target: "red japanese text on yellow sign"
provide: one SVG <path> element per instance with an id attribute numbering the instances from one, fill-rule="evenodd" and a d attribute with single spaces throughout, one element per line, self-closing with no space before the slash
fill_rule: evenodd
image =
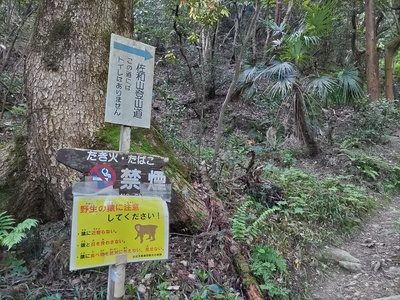
<path id="1" fill-rule="evenodd" d="M 168 253 L 169 217 L 166 202 L 158 198 L 152 197 L 130 196 L 90 196 L 86 197 L 74 197 L 73 217 L 71 239 L 71 249 L 70 270 L 80 269 L 115 264 L 117 255 L 126 255 L 127 262 L 167 259 Z"/>

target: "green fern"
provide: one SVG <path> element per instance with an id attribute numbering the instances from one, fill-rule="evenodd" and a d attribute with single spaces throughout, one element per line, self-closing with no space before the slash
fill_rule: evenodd
<path id="1" fill-rule="evenodd" d="M 258 277 L 262 283 L 260 286 L 260 288 L 267 291 L 269 296 L 274 297 L 281 296 L 285 297 L 289 294 L 289 290 L 283 287 L 280 287 L 275 281 L 275 277 L 278 276 L 287 275 L 288 273 L 285 260 L 273 249 L 267 245 L 262 245 L 260 246 L 255 246 L 251 255 L 252 261 L 250 267 L 254 275 Z"/>
<path id="2" fill-rule="evenodd" d="M 15 223 L 14 219 L 12 219 L 10 215 L 7 215 L 7 212 L 3 212 L 1 213 L 0 214 L 0 232 L 2 232 L 13 228 L 13 226 L 11 226 Z"/>
<path id="3" fill-rule="evenodd" d="M 38 225 L 38 221 L 33 219 L 27 219 L 20 223 L 14 226 L 15 222 L 13 218 L 9 215 L 7 215 L 7 212 L 2 212 L 0 215 L 0 244 L 6 247 L 10 250 L 13 246 L 21 242 L 26 236 L 26 231 Z"/>
<path id="4" fill-rule="evenodd" d="M 256 219 L 256 215 L 260 212 L 258 211 L 265 209 L 265 207 L 260 205 L 256 208 L 253 207 L 258 205 L 253 200 L 248 200 L 241 205 L 237 210 L 230 220 L 232 224 L 231 231 L 233 237 L 237 240 L 251 242 L 254 238 L 258 236 L 260 230 L 263 225 L 264 221 L 273 213 L 280 209 L 279 207 L 275 206 L 264 211 Z"/>
<path id="5" fill-rule="evenodd" d="M 277 270 L 285 274 L 287 274 L 286 261 L 272 248 L 267 245 L 262 245 L 260 246 L 256 246 L 254 249 L 253 256 L 253 260 L 263 262 L 267 262 L 277 267 Z"/>
<path id="6" fill-rule="evenodd" d="M 270 215 L 280 209 L 276 206 L 273 207 L 265 211 L 251 224 L 250 229 L 250 235 L 251 233 L 252 237 L 256 237 L 259 233 L 260 229 L 260 227 L 262 224 Z"/>
<path id="7" fill-rule="evenodd" d="M 245 241 L 248 237 L 248 232 L 247 223 L 249 218 L 248 207 L 252 205 L 254 203 L 251 201 L 246 201 L 240 206 L 230 220 L 232 224 L 231 228 L 231 232 L 234 238 L 238 240 L 242 240 Z"/>

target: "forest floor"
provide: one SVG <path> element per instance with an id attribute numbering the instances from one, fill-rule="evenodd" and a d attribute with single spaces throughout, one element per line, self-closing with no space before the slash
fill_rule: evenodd
<path id="1" fill-rule="evenodd" d="M 345 254 L 358 260 L 360 265 L 354 269 L 344 269 L 335 258 L 327 265 L 322 264 L 315 273 L 314 280 L 310 288 L 311 299 L 318 300 L 350 299 L 357 300 L 370 300 L 383 298 L 387 300 L 400 300 L 400 230 L 398 222 L 400 215 L 400 197 L 392 197 L 390 203 L 382 207 L 365 219 L 362 227 L 341 243 L 336 246 L 348 253 Z M 400 130 L 389 137 L 386 145 L 377 145 L 372 151 L 388 157 L 390 161 L 393 154 L 400 154 Z"/>
<path id="2" fill-rule="evenodd" d="M 400 231 L 396 223 L 400 218 L 400 197 L 393 197 L 392 201 L 381 205 L 365 219 L 363 225 L 355 232 L 343 238 L 339 237 L 335 245 L 325 245 L 331 248 L 345 250 L 345 255 L 357 260 L 352 269 L 342 267 L 342 263 L 334 259 L 324 262 L 315 258 L 315 264 L 311 264 L 294 276 L 301 286 L 307 286 L 307 290 L 295 299 L 331 300 L 335 299 L 372 300 L 391 296 L 390 300 L 400 300 Z M 170 234 L 169 260 L 162 262 L 151 262 L 128 264 L 126 271 L 127 299 L 246 299 L 231 259 L 224 250 L 223 232 L 205 231 L 196 235 Z M 37 231 L 33 231 L 28 238 L 14 252 L 0 251 L 0 299 L 105 299 L 107 284 L 108 267 L 69 272 L 70 226 L 67 222 L 42 224 Z M 299 156 L 293 164 L 294 167 L 320 176 L 337 175 L 346 175 L 346 165 L 349 159 L 345 159 L 326 141 L 321 143 L 322 153 L 314 158 Z M 183 105 L 178 103 L 173 110 L 165 106 L 165 101 L 156 100 L 154 104 L 156 108 L 155 117 L 161 123 L 168 122 L 179 130 L 182 140 L 190 141 L 199 127 L 199 121 L 193 112 L 182 112 Z M 236 102 L 231 104 L 228 111 L 235 132 L 244 131 L 247 120 L 263 120 L 263 113 L 254 105 Z M 370 152 L 389 162 L 397 159 L 400 152 L 400 130 L 387 138 L 385 143 L 368 146 Z M 205 149 L 213 146 L 218 112 L 222 99 L 218 103 L 208 108 L 204 141 Z M 221 183 L 220 189 L 225 194 L 228 213 L 233 213 L 235 206 L 228 203 L 239 202 L 235 197 L 244 196 L 231 191 L 236 189 L 236 183 L 229 180 L 238 174 L 232 174 L 229 178 Z M 338 111 L 338 125 L 334 133 L 339 135 L 351 128 L 348 121 L 352 111 L 346 110 Z M 4 127 L 0 140 L 4 143 L 11 140 L 10 127 Z M 324 247 L 306 254 L 311 258 L 316 257 L 319 251 L 325 251 Z M 165 113 L 169 110 L 170 114 L 167 120 Z"/>
<path id="3" fill-rule="evenodd" d="M 361 267 L 352 271 L 347 270 L 335 263 L 320 268 L 318 274 L 315 274 L 315 280 L 310 289 L 311 293 L 311 298 L 315 300 L 335 300 L 340 299 L 369 300 L 387 297 L 391 300 L 400 299 L 400 235 L 399 230 L 394 223 L 399 219 L 400 205 L 400 198 L 398 197 L 393 199 L 392 203 L 368 219 L 360 231 L 356 233 L 339 245 L 339 248 L 347 251 L 350 255 L 359 260 Z"/>

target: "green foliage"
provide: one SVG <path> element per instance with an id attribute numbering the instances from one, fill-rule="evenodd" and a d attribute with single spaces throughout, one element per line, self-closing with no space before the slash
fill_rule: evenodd
<path id="1" fill-rule="evenodd" d="M 286 148 L 284 149 L 283 149 L 278 152 L 281 162 L 284 167 L 288 167 L 293 165 L 295 164 L 297 160 L 296 158 L 296 154 L 293 150 Z"/>
<path id="2" fill-rule="evenodd" d="M 378 177 L 380 170 L 384 164 L 382 161 L 375 157 L 366 155 L 360 152 L 348 150 L 343 150 L 343 152 L 347 154 L 351 161 L 355 175 L 357 175 L 367 180 L 374 180 Z"/>
<path id="3" fill-rule="evenodd" d="M 338 71 L 332 71 L 331 74 L 326 74 L 315 76 L 311 76 L 305 90 L 309 93 L 309 95 L 315 99 L 319 99 L 324 106 L 334 105 L 339 106 L 353 104 L 364 96 L 363 85 L 361 78 L 357 69 L 353 65 L 349 65 Z"/>
<path id="4" fill-rule="evenodd" d="M 338 97 L 336 103 L 340 105 L 353 103 L 363 97 L 364 95 L 362 80 L 356 67 L 350 65 L 343 68 L 345 69 L 340 70 L 337 75 L 337 82 L 338 90 L 337 95 Z M 331 101 L 334 103 L 336 101 Z"/>
<path id="5" fill-rule="evenodd" d="M 17 118 L 26 116 L 28 109 L 28 108 L 27 104 L 19 104 L 21 105 L 11 107 L 9 110 L 10 114 L 14 117 Z"/>
<path id="6" fill-rule="evenodd" d="M 248 210 L 249 206 L 254 202 L 250 201 L 246 201 L 238 208 L 237 209 L 235 213 L 231 218 L 230 220 L 232 225 L 231 226 L 231 234 L 232 232 L 234 238 L 238 240 L 247 240 L 248 236 L 248 226 L 247 224 L 249 220 L 249 215 Z"/>
<path id="7" fill-rule="evenodd" d="M 375 156 L 365 154 L 361 151 L 344 149 L 342 151 L 347 154 L 352 164 L 352 173 L 366 180 L 371 182 L 379 180 L 379 182 L 387 182 L 386 188 L 390 186 L 391 189 L 399 191 L 400 189 L 400 165 L 392 163 L 387 163 Z"/>
<path id="8" fill-rule="evenodd" d="M 196 289 L 193 291 L 189 297 L 189 299 L 195 300 L 208 299 L 243 300 L 243 298 L 236 295 L 230 291 L 230 290 L 219 284 L 214 283 L 208 284 L 209 280 L 211 277 L 208 271 L 195 268 L 194 272 L 199 280 L 195 284 Z"/>
<path id="9" fill-rule="evenodd" d="M 8 92 L 11 94 L 15 94 L 17 95 L 23 92 L 23 76 L 20 74 L 11 74 L 5 71 L 0 75 L 0 80 L 4 85 L 8 87 Z"/>
<path id="10" fill-rule="evenodd" d="M 17 281 L 23 281 L 28 280 L 27 276 L 29 271 L 25 265 L 25 260 L 17 258 L 15 252 L 7 252 L 0 261 L 0 285 L 4 286 L 11 285 Z"/>
<path id="11" fill-rule="evenodd" d="M 2 212 L 0 215 L 0 244 L 7 247 L 9 251 L 14 245 L 15 245 L 21 242 L 26 236 L 26 231 L 38 225 L 38 221 L 33 219 L 27 219 L 20 223 L 14 226 L 15 221 L 11 216 L 7 215 L 7 212 Z"/>
<path id="12" fill-rule="evenodd" d="M 140 298 L 140 295 L 137 287 L 136 287 L 131 283 L 127 284 L 125 284 L 125 290 L 126 294 L 132 296 L 137 296 L 135 297 Z"/>
<path id="13" fill-rule="evenodd" d="M 189 15 L 193 20 L 198 22 L 204 26 L 215 26 L 216 23 L 224 17 L 229 16 L 229 11 L 221 4 L 224 2 L 220 2 L 211 0 L 204 1 L 196 0 L 181 0 L 181 5 L 188 10 Z"/>
<path id="14" fill-rule="evenodd" d="M 270 172 L 269 179 L 274 181 L 278 185 L 283 187 L 285 192 L 285 200 L 278 204 L 283 205 L 282 212 L 287 213 L 293 216 L 297 219 L 307 222 L 329 230 L 343 230 L 347 231 L 360 224 L 362 216 L 372 209 L 374 205 L 367 192 L 364 188 L 358 187 L 353 184 L 343 182 L 348 182 L 348 178 L 344 177 L 331 177 L 320 179 L 315 175 L 305 173 L 292 167 L 281 172 Z"/>
<path id="15" fill-rule="evenodd" d="M 57 294 L 53 294 L 45 296 L 40 298 L 39 300 L 61 300 L 62 298 L 62 294 L 60 293 L 55 293 Z"/>
<path id="16" fill-rule="evenodd" d="M 279 207 L 275 206 L 267 209 L 263 209 L 248 196 L 248 200 L 243 203 L 236 211 L 230 219 L 231 223 L 231 232 L 233 236 L 236 240 L 245 241 L 250 244 L 258 235 L 261 229 L 265 226 L 265 222 L 269 216 L 279 210 Z"/>
<path id="17" fill-rule="evenodd" d="M 335 3 L 331 0 L 320 3 L 314 3 L 304 2 L 303 7 L 307 12 L 304 21 L 306 25 L 306 32 L 309 32 L 319 36 L 325 36 L 329 34 L 332 30 L 334 21 L 336 17 L 334 7 L 335 9 Z"/>
<path id="18" fill-rule="evenodd" d="M 263 245 L 259 246 L 255 246 L 252 250 L 251 257 L 251 262 L 250 266 L 252 273 L 258 277 L 262 283 L 260 286 L 261 289 L 267 291 L 269 297 L 276 297 L 273 299 L 285 299 L 289 292 L 289 290 L 285 288 L 280 286 L 277 282 L 277 276 L 280 280 L 278 281 L 281 282 L 282 280 L 282 276 L 287 275 L 287 271 L 286 264 L 285 260 L 273 249 L 267 245 Z"/>
<path id="19" fill-rule="evenodd" d="M 400 128 L 399 122 L 400 116 L 400 111 L 394 101 L 388 101 L 382 98 L 381 100 L 363 104 L 357 112 L 353 116 L 353 124 L 356 129 L 352 135 L 358 138 L 362 141 L 376 142 L 380 142 L 384 136 L 390 133 L 397 128 Z"/>
<path id="20" fill-rule="evenodd" d="M 150 3 L 146 0 L 134 0 L 134 19 L 135 23 L 134 30 L 134 39 L 162 48 L 162 49 L 172 43 L 172 36 L 167 28 L 171 28 L 171 16 L 170 11 L 174 11 L 175 4 L 170 1 L 159 1 Z"/>

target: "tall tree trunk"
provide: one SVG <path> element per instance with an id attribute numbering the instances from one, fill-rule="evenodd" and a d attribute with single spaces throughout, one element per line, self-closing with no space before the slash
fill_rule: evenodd
<path id="1" fill-rule="evenodd" d="M 380 92 L 379 85 L 379 76 L 378 55 L 376 41 L 375 11 L 375 5 L 374 0 L 365 0 L 365 15 L 366 37 L 366 67 L 367 89 L 367 93 L 370 101 L 374 101 L 378 100 Z"/>
<path id="2" fill-rule="evenodd" d="M 400 36 L 397 36 L 395 39 L 388 43 L 385 47 L 385 93 L 386 99 L 390 100 L 394 100 L 393 79 L 393 59 L 396 53 L 400 46 Z"/>
<path id="3" fill-rule="evenodd" d="M 356 0 L 352 1 L 351 22 L 351 48 L 353 60 L 358 66 L 360 63 L 361 57 L 361 53 L 357 46 L 357 25 L 358 11 Z"/>
<path id="4" fill-rule="evenodd" d="M 218 28 L 218 23 L 214 26 L 208 29 L 208 39 L 210 40 L 208 44 L 208 49 L 206 49 L 206 55 L 203 56 L 203 64 L 207 65 L 206 70 L 210 70 L 209 71 L 208 79 L 204 81 L 206 82 L 205 92 L 207 96 L 207 99 L 211 100 L 215 98 L 216 94 L 216 80 L 217 76 L 216 71 L 215 51 Z M 203 73 L 202 76 L 204 77 L 206 74 Z"/>
<path id="5" fill-rule="evenodd" d="M 278 21 L 280 22 L 279 25 L 283 23 L 283 24 L 287 24 L 291 16 L 291 13 L 294 6 L 294 1 L 292 0 L 290 0 L 287 6 L 287 8 L 284 16 L 282 22 Z M 272 30 L 270 29 L 268 29 L 267 35 L 266 39 L 264 43 L 264 49 L 262 61 L 264 62 L 267 60 L 268 50 L 268 46 L 270 39 L 272 35 Z M 278 19 L 277 12 L 275 9 L 275 18 L 276 20 L 280 20 L 280 16 Z M 276 34 L 275 39 L 277 39 L 281 38 L 281 35 L 277 35 Z M 282 10 L 282 7 L 280 7 L 280 10 Z M 282 6 L 281 2 L 280 5 L 281 6 Z"/>
<path id="6" fill-rule="evenodd" d="M 39 4 L 38 14 L 30 43 L 30 49 L 26 61 L 25 88 L 28 105 L 27 164 L 25 178 L 11 211 L 17 216 L 38 215 L 43 221 L 61 218 L 64 214 L 69 215 L 71 211 L 71 203 L 64 201 L 63 192 L 66 187 L 72 184 L 72 180 L 77 179 L 77 173 L 56 162 L 55 155 L 58 148 L 67 147 L 77 147 L 86 148 L 92 145 L 104 117 L 105 80 L 107 76 L 109 45 L 109 38 L 112 31 L 122 35 L 129 36 L 132 6 L 129 1 L 120 1 L 104 0 L 95 2 L 66 0 L 42 0 Z"/>
<path id="7" fill-rule="evenodd" d="M 282 4 L 282 0 L 276 0 L 276 4 L 274 17 L 274 21 L 279 27 L 281 23 L 281 16 Z"/>
<path id="8" fill-rule="evenodd" d="M 309 151 L 309 155 L 312 157 L 320 153 L 320 149 L 318 143 L 313 135 L 307 120 L 306 110 L 302 93 L 298 84 L 293 84 L 294 93 L 293 108 L 294 118 L 294 122 L 296 134 L 304 143 L 307 147 Z"/>

